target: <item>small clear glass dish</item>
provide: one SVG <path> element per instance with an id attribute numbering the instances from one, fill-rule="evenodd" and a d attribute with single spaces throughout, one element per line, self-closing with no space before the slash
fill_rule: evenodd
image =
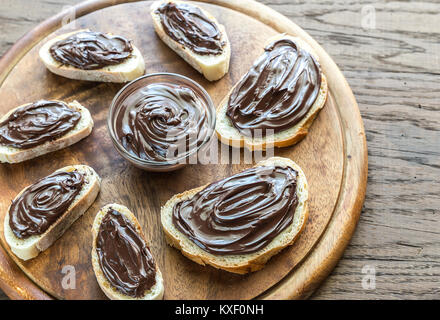
<path id="1" fill-rule="evenodd" d="M 114 146 L 120 155 L 131 164 L 141 169 L 149 171 L 163 172 L 176 170 L 190 163 L 194 163 L 194 159 L 197 159 L 197 155 L 205 151 L 211 142 L 215 127 L 216 121 L 216 111 L 212 101 L 208 93 L 196 82 L 182 75 L 171 73 L 153 73 L 138 78 L 125 85 L 115 96 L 110 107 L 107 122 L 108 130 Z M 176 157 L 171 160 L 155 161 L 143 159 L 127 151 L 117 137 L 116 128 L 118 115 L 125 102 L 133 95 L 149 85 L 158 83 L 169 83 L 174 85 L 178 84 L 190 88 L 201 101 L 206 110 L 208 133 L 198 146 L 189 151 L 181 157 Z"/>

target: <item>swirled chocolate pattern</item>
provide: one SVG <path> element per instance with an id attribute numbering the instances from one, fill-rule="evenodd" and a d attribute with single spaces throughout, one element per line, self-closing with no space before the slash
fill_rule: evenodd
<path id="1" fill-rule="evenodd" d="M 176 203 L 173 209 L 172 221 L 176 228 L 184 234 L 198 246 L 207 252 L 218 255 L 235 255 L 252 253 L 264 248 L 273 239 L 292 223 L 294 215 L 298 202 L 296 191 L 297 179 L 297 172 L 290 167 L 270 166 L 262 166 L 249 169 L 212 184 L 203 189 L 188 200 Z"/>
<path id="2" fill-rule="evenodd" d="M 121 107 L 116 119 L 115 130 L 118 139 L 128 152 L 142 159 L 153 161 L 170 161 L 181 158 L 195 150 L 208 137 L 209 127 L 207 116 L 207 107 L 191 88 L 183 85 L 167 83 L 157 83 L 148 85 L 134 94 L 136 103 L 130 105 L 126 102 Z"/>
<path id="3" fill-rule="evenodd" d="M 65 39 L 59 41 L 50 47 L 50 52 L 53 58 L 64 65 L 68 65 L 85 70 L 90 70 L 102 68 L 111 65 L 119 64 L 132 55 L 133 48 L 129 40 L 121 36 L 113 36 L 99 32 L 85 31 L 81 31 Z"/>
<path id="4" fill-rule="evenodd" d="M 145 242 L 128 219 L 123 214 L 111 208 L 102 220 L 96 241 L 96 249 L 100 266 L 106 278 L 114 288 L 123 293 L 132 297 L 140 297 L 156 283 L 155 277 L 156 273 L 155 264 L 154 260 Z"/>
<path id="5" fill-rule="evenodd" d="M 84 180 L 84 176 L 77 170 L 72 172 L 56 172 L 42 179 L 30 186 L 17 198 L 12 202 L 9 213 L 10 217 L 9 224 L 11 229 L 16 237 L 23 239 L 27 238 L 33 235 L 39 235 L 44 233 L 69 207 L 75 198 L 80 193 Z"/>
<path id="6" fill-rule="evenodd" d="M 264 136 L 267 129 L 275 133 L 293 126 L 302 120 L 312 107 L 320 92 L 321 80 L 320 66 L 313 56 L 305 50 L 298 47 L 296 43 L 289 39 L 282 39 L 273 42 L 266 47 L 263 55 L 259 57 L 249 71 L 238 83 L 230 95 L 226 113 L 234 126 L 244 135 L 253 137 L 257 128 Z"/>
<path id="7" fill-rule="evenodd" d="M 68 107 L 65 103 L 58 101 L 48 101 L 42 100 L 19 108 L 12 113 L 7 119 L 0 123 L 0 145 L 4 145 L 21 149 L 25 149 L 34 147 L 55 139 L 64 135 L 69 131 L 74 128 L 81 118 L 81 113 Z"/>
<path id="8" fill-rule="evenodd" d="M 218 55 L 222 53 L 225 42 L 221 40 L 222 35 L 217 25 L 212 21 L 198 8 L 189 4 L 181 3 L 166 2 L 159 7 L 156 11 L 160 17 L 162 26 L 166 34 L 174 40 L 198 54 L 205 55 Z"/>

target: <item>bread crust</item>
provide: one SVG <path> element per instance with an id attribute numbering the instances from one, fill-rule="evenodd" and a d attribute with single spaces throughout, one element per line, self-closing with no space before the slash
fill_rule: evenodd
<path id="1" fill-rule="evenodd" d="M 76 80 L 103 82 L 122 83 L 131 81 L 145 74 L 145 62 L 141 53 L 138 48 L 132 45 L 133 48 L 132 55 L 120 64 L 107 66 L 99 69 L 89 70 L 84 70 L 68 65 L 64 65 L 54 59 L 50 53 L 50 47 L 56 42 L 64 39 L 72 35 L 82 31 L 89 31 L 89 29 L 82 29 L 72 32 L 60 35 L 48 41 L 40 48 L 39 53 L 40 58 L 48 70 L 55 74 L 68 78 Z"/>
<path id="2" fill-rule="evenodd" d="M 280 164 L 293 167 L 298 173 L 298 187 L 301 183 L 303 190 L 299 199 L 300 200 L 295 213 L 294 218 L 299 219 L 292 222 L 292 228 L 296 229 L 291 231 L 287 228 L 274 239 L 264 248 L 252 254 L 240 255 L 240 257 L 247 257 L 238 262 L 230 263 L 226 261 L 229 256 L 224 256 L 220 257 L 202 250 L 201 248 L 194 249 L 195 244 L 173 226 L 170 220 L 170 212 L 176 203 L 190 198 L 198 192 L 204 189 L 207 185 L 192 189 L 179 194 L 174 195 L 161 209 L 161 217 L 162 227 L 165 234 L 167 243 L 172 246 L 181 251 L 184 256 L 201 265 L 210 265 L 216 268 L 230 272 L 240 274 L 244 274 L 262 269 L 269 259 L 286 247 L 294 243 L 304 229 L 307 221 L 309 212 L 308 203 L 308 185 L 304 174 L 300 167 L 290 159 L 278 157 L 272 157 L 257 164 L 255 167 L 274 164 Z M 289 230 L 289 237 L 288 241 L 278 242 Z M 293 226 L 294 222 L 297 225 Z"/>
<path id="3" fill-rule="evenodd" d="M 324 106 L 326 102 L 328 94 L 328 86 L 326 76 L 321 72 L 321 80 L 320 92 L 318 96 L 307 115 L 295 126 L 277 133 L 274 135 L 266 138 L 256 139 L 242 135 L 232 124 L 226 115 L 226 110 L 228 101 L 231 94 L 234 89 L 239 82 L 238 81 L 217 107 L 216 118 L 217 116 L 216 133 L 218 138 L 221 142 L 235 147 L 246 148 L 251 151 L 260 150 L 264 150 L 271 147 L 278 147 L 278 148 L 290 146 L 295 144 L 302 140 L 307 134 L 310 127 L 319 112 Z M 318 57 L 314 51 L 305 42 L 298 38 L 282 34 L 271 38 L 267 42 L 267 44 L 279 39 L 291 39 L 297 42 L 299 46 L 309 51 L 319 63 Z M 227 121 L 228 123 L 227 127 L 221 126 L 219 119 Z M 233 132 L 233 136 L 225 132 L 225 130 Z M 280 138 L 285 134 L 290 134 L 285 138 Z"/>
<path id="4" fill-rule="evenodd" d="M 61 215 L 56 222 L 51 225 L 42 235 L 34 236 L 34 240 L 30 240 L 30 244 L 28 246 L 25 240 L 18 239 L 12 232 L 9 225 L 9 217 L 10 205 L 4 219 L 4 228 L 5 238 L 13 253 L 22 260 L 28 260 L 37 256 L 40 252 L 44 251 L 54 243 L 57 239 L 61 237 L 64 233 L 79 217 L 83 215 L 96 199 L 100 189 L 101 179 L 91 167 L 84 165 L 72 165 L 57 170 L 54 172 L 69 172 L 77 170 L 86 175 L 88 183 L 82 187 L 87 189 L 85 192 L 81 191 L 66 212 Z M 28 186 L 21 191 L 15 198 L 16 199 L 30 187 Z M 17 245 L 20 241 L 23 245 Z"/>
<path id="5" fill-rule="evenodd" d="M 96 251 L 96 240 L 102 220 L 110 208 L 112 208 L 123 214 L 127 218 L 128 218 L 142 238 L 146 241 L 141 227 L 137 219 L 131 211 L 125 206 L 118 204 L 109 204 L 105 206 L 96 214 L 92 228 L 93 241 L 91 255 L 92 265 L 96 278 L 101 289 L 109 299 L 116 300 L 159 300 L 163 298 L 164 291 L 163 278 L 160 270 L 156 262 L 156 282 L 149 291 L 145 292 L 144 296 L 138 298 L 134 298 L 123 294 L 111 286 L 101 269 Z"/>
<path id="6" fill-rule="evenodd" d="M 88 109 L 83 106 L 76 101 L 71 101 L 73 102 L 67 103 L 68 107 L 80 112 L 81 114 L 81 118 L 78 124 L 63 136 L 51 141 L 48 141 L 32 148 L 25 149 L 21 149 L 10 147 L 0 145 L 0 162 L 5 163 L 18 163 L 38 157 L 67 147 L 74 144 L 88 136 L 92 131 L 94 125 L 93 120 Z M 0 119 L 0 122 L 4 121 L 11 114 L 17 109 L 24 106 L 28 105 L 30 104 L 24 104 L 11 110 Z M 60 102 L 59 100 L 52 100 Z"/>
<path id="7" fill-rule="evenodd" d="M 161 23 L 160 18 L 154 11 L 163 3 L 169 2 L 182 3 L 182 1 L 166 0 L 153 2 L 150 8 L 150 13 L 152 17 L 154 29 L 161 40 L 181 57 L 189 64 L 200 73 L 203 74 L 206 79 L 210 81 L 215 81 L 221 79 L 228 71 L 231 52 L 231 46 L 224 26 L 220 24 L 215 17 L 205 10 L 198 6 L 192 3 L 189 4 L 198 8 L 211 20 L 215 22 L 222 34 L 221 40 L 226 42 L 223 53 L 220 55 L 200 55 L 195 53 L 188 48 L 179 43 L 167 35 L 164 30 Z"/>

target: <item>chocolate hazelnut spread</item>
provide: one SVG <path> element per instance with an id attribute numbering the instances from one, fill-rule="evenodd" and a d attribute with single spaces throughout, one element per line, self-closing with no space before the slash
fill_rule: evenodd
<path id="1" fill-rule="evenodd" d="M 156 269 L 154 260 L 144 240 L 129 220 L 123 214 L 111 208 L 102 220 L 96 241 L 96 250 L 100 266 L 106 278 L 114 288 L 123 293 L 132 297 L 140 297 L 156 283 Z"/>
<path id="2" fill-rule="evenodd" d="M 174 40 L 198 54 L 203 55 L 221 55 L 225 42 L 221 40 L 222 35 L 216 23 L 211 20 L 197 7 L 188 4 L 168 2 L 161 5 L 156 11 L 160 17 L 162 26 L 166 34 Z"/>
<path id="3" fill-rule="evenodd" d="M 265 136 L 267 130 L 271 130 L 275 133 L 294 126 L 302 120 L 312 107 L 320 92 L 321 80 L 320 66 L 313 56 L 305 50 L 298 47 L 297 43 L 289 39 L 277 40 L 266 46 L 264 54 L 259 57 L 245 76 L 241 79 L 232 92 L 229 98 L 226 114 L 233 124 L 243 135 L 252 136 L 257 135 L 256 128 Z"/>
<path id="4" fill-rule="evenodd" d="M 15 236 L 21 239 L 27 238 L 33 235 L 41 235 L 62 215 L 66 212 L 75 198 L 81 191 L 84 181 L 84 176 L 78 171 L 70 172 L 56 172 L 42 179 L 30 186 L 17 198 L 12 203 L 9 212 L 9 225 Z"/>
<path id="5" fill-rule="evenodd" d="M 25 149 L 34 147 L 55 139 L 64 135 L 76 126 L 81 117 L 81 113 L 68 107 L 65 103 L 58 101 L 48 101 L 42 100 L 19 108 L 6 118 L 7 119 L 0 123 L 0 145 L 4 145 L 21 149 Z"/>
<path id="6" fill-rule="evenodd" d="M 99 69 L 111 65 L 119 64 L 132 55 L 133 48 L 129 40 L 121 36 L 113 36 L 99 32 L 85 31 L 81 31 L 65 39 L 59 41 L 50 47 L 50 52 L 53 58 L 64 65 L 69 65 L 80 69 L 87 70 Z"/>
<path id="7" fill-rule="evenodd" d="M 210 133 L 207 115 L 207 107 L 201 98 L 187 85 L 167 83 L 150 84 L 135 91 L 130 98 L 123 102 L 115 121 L 115 130 L 116 136 L 126 151 L 139 158 L 151 161 L 171 161 L 181 158 L 190 153 L 203 143 Z"/>
<path id="8" fill-rule="evenodd" d="M 189 199 L 176 203 L 173 209 L 172 221 L 175 227 L 203 250 L 216 255 L 236 255 L 252 253 L 264 248 L 272 240 L 292 223 L 298 202 L 296 191 L 297 181 L 297 172 L 290 167 L 269 166 L 251 168 L 227 178 L 209 185 Z"/>

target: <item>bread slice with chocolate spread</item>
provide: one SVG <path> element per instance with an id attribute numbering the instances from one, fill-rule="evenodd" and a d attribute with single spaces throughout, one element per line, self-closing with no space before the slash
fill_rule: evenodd
<path id="1" fill-rule="evenodd" d="M 205 10 L 198 6 L 191 3 L 187 3 L 182 1 L 166 0 L 153 2 L 150 8 L 150 12 L 153 20 L 153 24 L 156 32 L 162 41 L 180 56 L 195 69 L 202 74 L 207 80 L 212 81 L 218 80 L 224 76 L 228 71 L 231 52 L 230 43 L 227 36 L 225 28 L 223 25 L 219 24 L 215 17 Z M 221 50 L 219 47 L 217 53 L 212 52 L 212 50 L 198 52 L 184 44 L 180 43 L 171 37 L 165 30 L 161 20 L 161 16 L 158 11 L 160 7 L 167 4 L 176 5 L 176 6 L 183 5 L 196 10 L 200 10 L 200 12 L 208 22 L 216 26 L 217 30 L 221 35 L 217 41 L 222 44 Z M 195 14 L 199 14 L 197 11 Z"/>
<path id="2" fill-rule="evenodd" d="M 118 204 L 108 204 L 101 209 L 97 214 L 94 220 L 92 228 L 93 241 L 91 254 L 92 260 L 92 264 L 94 272 L 100 287 L 108 298 L 114 300 L 159 300 L 163 298 L 164 290 L 163 278 L 159 268 L 154 259 L 149 251 L 148 247 L 139 248 L 139 252 L 137 250 L 133 251 L 134 254 L 139 253 L 143 253 L 143 250 L 147 249 L 150 256 L 153 260 L 152 263 L 154 266 L 154 284 L 150 287 L 140 292 L 139 296 L 133 296 L 119 290 L 108 280 L 101 266 L 100 260 L 97 248 L 98 244 L 98 238 L 103 221 L 110 212 L 114 211 L 122 216 L 124 220 L 129 222 L 145 245 L 147 244 L 140 225 L 137 219 L 131 211 L 125 206 Z M 121 261 L 122 255 L 120 251 L 122 247 L 126 248 L 126 246 L 119 246 L 115 243 L 110 245 L 118 246 L 111 252 L 119 258 L 110 258 L 114 267 L 117 261 Z M 132 280 L 141 278 L 133 274 L 135 271 L 129 266 L 123 276 L 117 278 L 122 281 L 123 277 L 128 277 Z M 117 229 L 110 232 L 106 230 L 102 232 L 107 236 L 111 234 L 122 236 L 123 231 Z M 137 243 L 134 241 L 128 241 L 128 243 Z M 134 255 L 128 254 L 129 258 Z M 127 228 L 127 226 L 122 226 L 122 228 Z M 116 224 L 112 222 L 113 226 Z M 148 270 L 143 270 L 147 272 Z"/>
<path id="3" fill-rule="evenodd" d="M 310 127 L 318 113 L 325 105 L 328 93 L 327 79 L 319 66 L 319 58 L 310 46 L 301 39 L 289 35 L 281 34 L 271 38 L 267 41 L 267 45 L 283 39 L 290 40 L 297 44 L 299 48 L 304 50 L 310 54 L 318 64 L 321 80 L 319 91 L 315 100 L 306 114 L 302 117 L 300 121 L 290 127 L 284 128 L 281 130 L 265 136 L 263 134 L 255 135 L 245 135 L 234 125 L 227 114 L 230 97 L 234 90 L 241 82 L 246 75 L 235 85 L 217 107 L 216 118 L 216 132 L 220 141 L 226 144 L 236 147 L 244 147 L 250 150 L 263 150 L 267 148 L 280 147 L 286 147 L 297 143 L 306 136 Z M 244 109 L 250 106 L 244 105 L 241 107 Z M 265 91 L 259 90 L 258 95 Z M 254 112 L 260 112 L 259 109 Z M 254 113 L 250 116 L 254 117 Z M 282 74 L 281 71 L 277 74 Z M 283 84 L 276 84 L 281 86 Z M 251 112 L 245 111 L 249 114 Z"/>
<path id="4" fill-rule="evenodd" d="M 193 241 L 179 229 L 173 221 L 173 214 L 175 207 L 184 202 L 193 198 L 196 194 L 205 189 L 209 185 L 206 185 L 174 195 L 161 209 L 161 223 L 168 243 L 181 251 L 183 255 L 197 263 L 203 265 L 209 265 L 232 273 L 243 274 L 260 270 L 270 258 L 286 247 L 293 244 L 304 228 L 308 217 L 308 186 L 306 178 L 302 170 L 296 163 L 289 159 L 280 157 L 273 157 L 256 164 L 254 168 L 261 169 L 263 174 L 265 168 L 279 167 L 287 169 L 290 168 L 297 172 L 296 181 L 296 187 L 297 203 L 292 219 L 286 227 L 264 246 L 253 252 L 240 254 L 240 249 L 232 254 L 215 254 L 204 249 Z M 228 215 L 221 215 L 219 212 L 225 205 L 240 206 L 239 208 L 235 207 L 236 212 L 242 212 L 248 209 L 248 205 L 253 206 L 256 201 L 242 201 L 238 198 L 236 193 L 228 193 L 227 197 L 222 200 L 223 202 L 217 206 L 212 212 L 215 212 L 215 217 L 212 217 L 212 221 L 221 221 L 227 224 L 236 213 L 233 212 Z M 240 189 L 239 195 L 249 193 L 249 188 Z M 219 242 L 221 247 L 226 240 L 214 237 L 212 238 Z M 221 225 L 219 229 L 228 234 L 228 230 L 225 230 L 225 226 Z M 201 207 L 202 203 L 197 200 L 197 206 Z M 238 248 L 246 248 L 242 243 Z M 264 200 L 265 195 L 262 194 L 260 198 Z M 255 187 L 255 182 L 250 185 Z M 258 215 L 258 211 L 253 213 Z M 233 243 L 238 240 L 232 240 Z M 190 220 L 194 221 L 194 217 Z"/>
<path id="5" fill-rule="evenodd" d="M 73 102 L 66 103 L 69 108 L 79 112 L 81 116 L 78 123 L 70 130 L 63 135 L 53 140 L 47 141 L 39 145 L 28 148 L 19 148 L 2 144 L 0 139 L 0 162 L 7 163 L 18 163 L 38 157 L 42 155 L 62 149 L 74 144 L 88 136 L 92 131 L 94 123 L 89 110 L 76 101 L 71 101 Z M 17 110 L 21 108 L 33 104 L 31 103 L 22 105 L 11 110 L 0 119 L 0 123 L 4 122 L 11 115 Z M 50 101 L 61 102 L 57 100 L 52 100 Z"/>
<path id="6" fill-rule="evenodd" d="M 10 226 L 10 212 L 12 205 L 9 207 L 4 219 L 4 233 L 5 239 L 14 254 L 19 258 L 23 260 L 28 260 L 36 257 L 41 252 L 45 250 L 53 244 L 57 239 L 61 237 L 68 228 L 80 217 L 85 213 L 95 200 L 100 190 L 101 180 L 97 173 L 91 167 L 84 165 L 72 165 L 57 170 L 52 174 L 63 172 L 79 172 L 84 178 L 83 183 L 79 192 L 72 201 L 68 207 L 44 233 L 31 235 L 25 238 L 18 238 Z M 34 208 L 39 203 L 44 206 L 47 201 L 50 205 L 50 199 L 47 199 L 50 190 L 46 189 L 46 192 L 38 195 L 38 202 L 36 199 L 32 205 Z M 23 193 L 33 185 L 31 185 L 21 191 L 16 197 L 13 202 L 20 198 Z"/>
<path id="7" fill-rule="evenodd" d="M 46 42 L 39 50 L 39 56 L 42 61 L 48 70 L 55 74 L 68 78 L 78 80 L 101 82 L 124 83 L 135 79 L 145 74 L 145 63 L 142 55 L 138 48 L 131 44 L 132 48 L 131 55 L 117 64 L 106 65 L 95 69 L 84 69 L 71 65 L 63 63 L 55 59 L 50 50 L 53 45 L 72 36 L 81 32 L 88 32 L 88 29 L 83 29 L 60 35 Z M 107 34 L 105 35 L 114 36 L 111 34 Z"/>

